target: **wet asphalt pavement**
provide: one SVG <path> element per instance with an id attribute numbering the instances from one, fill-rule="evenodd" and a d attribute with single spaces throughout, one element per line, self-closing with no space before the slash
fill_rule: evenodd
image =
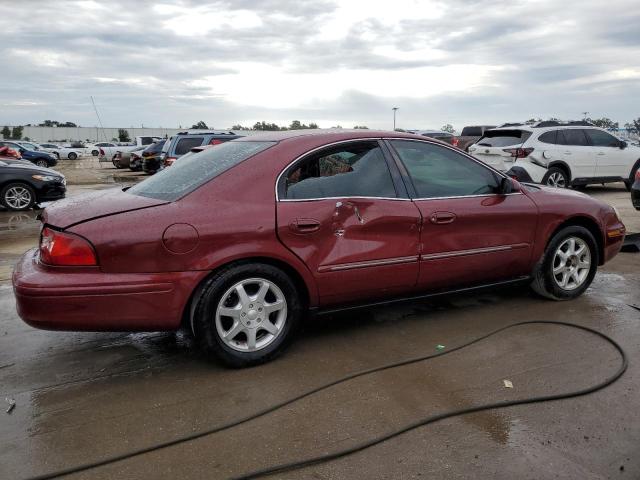
<path id="1" fill-rule="evenodd" d="M 522 287 L 322 317 L 309 322 L 303 334 L 282 357 L 266 365 L 246 370 L 228 370 L 199 356 L 187 333 L 79 333 L 38 331 L 26 325 L 16 315 L 9 273 L 18 256 L 36 243 L 39 226 L 34 213 L 18 214 L 0 212 L 0 478 L 25 478 L 154 444 L 239 418 L 351 372 L 436 351 L 437 344 L 448 349 L 505 325 L 526 320 L 559 320 L 595 328 L 617 340 L 627 352 L 630 364 L 623 378 L 606 389 L 581 398 L 488 411 L 444 420 L 412 431 L 350 457 L 271 477 L 292 479 L 535 478 L 640 478 L 640 311 L 631 306 L 640 306 L 640 254 L 622 253 L 600 270 L 590 290 L 576 301 L 558 303 L 539 299 Z M 587 333 L 560 326 L 532 325 L 514 328 L 450 355 L 356 379 L 322 392 L 266 416 L 230 430 L 65 478 L 176 478 L 201 479 L 226 478 L 263 467 L 341 449 L 432 414 L 500 400 L 571 391 L 593 385 L 616 371 L 620 360 L 612 346 Z M 16 407 L 7 415 L 5 398 L 16 400 Z M 597 190 L 593 193 L 606 200 L 608 192 Z M 513 389 L 503 387 L 505 378 L 513 382 Z M 629 217 L 628 227 L 637 219 Z"/>

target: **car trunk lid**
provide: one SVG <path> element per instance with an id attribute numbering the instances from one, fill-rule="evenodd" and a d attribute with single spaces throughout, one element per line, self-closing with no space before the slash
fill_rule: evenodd
<path id="1" fill-rule="evenodd" d="M 43 223 L 63 229 L 94 219 L 117 214 L 156 206 L 169 203 L 165 200 L 160 200 L 126 193 L 126 189 L 115 188 L 86 193 L 58 201 L 46 207 L 41 216 Z"/>

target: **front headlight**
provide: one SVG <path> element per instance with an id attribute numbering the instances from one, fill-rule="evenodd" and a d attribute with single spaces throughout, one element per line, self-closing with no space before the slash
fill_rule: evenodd
<path id="1" fill-rule="evenodd" d="M 47 175 L 32 175 L 33 179 L 46 182 L 51 181 L 58 181 L 62 180 L 59 177 Z"/>

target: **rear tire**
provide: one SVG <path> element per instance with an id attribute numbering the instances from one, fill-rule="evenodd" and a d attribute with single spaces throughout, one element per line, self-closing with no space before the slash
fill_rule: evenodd
<path id="1" fill-rule="evenodd" d="M 558 188 L 569 188 L 569 178 L 567 174 L 563 169 L 556 167 L 550 167 L 547 171 L 543 177 L 541 183 L 547 186 Z"/>
<path id="2" fill-rule="evenodd" d="M 35 164 L 40 167 L 47 168 L 50 166 L 46 160 L 39 159 L 41 160 L 37 160 Z"/>
<path id="3" fill-rule="evenodd" d="M 23 211 L 32 208 L 36 202 L 36 196 L 32 187 L 27 184 L 19 182 L 13 182 L 3 187 L 0 193 L 0 203 L 9 210 L 14 211 Z"/>
<path id="4" fill-rule="evenodd" d="M 97 156 L 99 155 L 99 151 L 97 150 L 92 150 L 91 154 L 93 155 L 91 156 Z"/>
<path id="5" fill-rule="evenodd" d="M 596 273 L 599 262 L 597 244 L 592 234 L 586 228 L 578 226 L 570 226 L 562 229 L 554 235 L 547 247 L 541 262 L 537 265 L 531 286 L 534 291 L 543 297 L 559 301 L 572 299 L 578 297 L 589 287 Z"/>
<path id="6" fill-rule="evenodd" d="M 70 152 L 68 155 L 68 159 L 72 160 L 76 160 L 78 157 L 78 155 L 74 152 Z"/>
<path id="7" fill-rule="evenodd" d="M 288 275 L 281 270 L 270 265 L 257 263 L 245 263 L 231 266 L 223 269 L 211 277 L 204 286 L 197 302 L 192 323 L 194 335 L 200 348 L 210 356 L 230 367 L 237 368 L 257 365 L 271 360 L 280 354 L 292 341 L 299 328 L 304 308 L 295 285 Z"/>

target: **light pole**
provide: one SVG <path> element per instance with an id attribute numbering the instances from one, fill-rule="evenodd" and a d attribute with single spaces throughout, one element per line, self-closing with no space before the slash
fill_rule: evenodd
<path id="1" fill-rule="evenodd" d="M 397 130 L 396 129 L 396 111 L 400 108 L 398 107 L 394 107 L 392 108 L 393 112 L 393 131 Z"/>

